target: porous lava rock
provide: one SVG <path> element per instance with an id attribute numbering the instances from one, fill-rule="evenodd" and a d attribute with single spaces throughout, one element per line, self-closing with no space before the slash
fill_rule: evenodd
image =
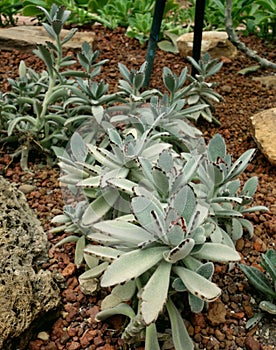
<path id="1" fill-rule="evenodd" d="M 33 329 L 51 318 L 57 311 L 60 299 L 58 286 L 55 282 L 51 272 L 42 270 L 38 267 L 47 259 L 47 237 L 40 223 L 35 214 L 30 208 L 23 193 L 17 190 L 15 185 L 8 183 L 4 178 L 0 176 L 0 290 L 0 349 L 11 350 L 20 350 L 24 349 L 29 339 Z"/>

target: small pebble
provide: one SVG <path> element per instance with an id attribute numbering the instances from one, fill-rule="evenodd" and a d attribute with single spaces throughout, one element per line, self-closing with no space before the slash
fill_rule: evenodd
<path id="1" fill-rule="evenodd" d="M 260 344 L 254 337 L 250 336 L 248 336 L 245 341 L 245 345 L 247 350 L 261 350 L 262 348 Z"/>
<path id="2" fill-rule="evenodd" d="M 43 331 L 41 332 L 39 332 L 37 336 L 37 338 L 44 341 L 48 341 L 49 339 L 49 334 L 47 332 Z"/>
<path id="3" fill-rule="evenodd" d="M 32 192 L 36 189 L 36 186 L 31 185 L 27 184 L 23 184 L 19 186 L 18 189 L 20 191 L 24 193 L 24 194 L 28 194 Z"/>

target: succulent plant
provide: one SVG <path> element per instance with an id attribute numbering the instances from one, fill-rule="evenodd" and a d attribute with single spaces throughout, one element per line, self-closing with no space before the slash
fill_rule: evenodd
<path id="1" fill-rule="evenodd" d="M 211 280 L 215 268 L 211 262 L 202 263 L 201 260 L 225 261 L 237 261 L 241 258 L 233 248 L 221 243 L 214 243 L 209 240 L 211 226 L 204 223 L 208 213 L 208 208 L 203 208 L 197 201 L 192 188 L 188 185 L 183 185 L 168 199 L 168 204 L 162 203 L 151 192 L 142 186 L 136 190 L 142 194 L 133 197 L 131 201 L 132 215 L 122 216 L 112 220 L 99 221 L 93 225 L 90 233 L 86 236 L 88 240 L 96 241 L 103 245 L 87 245 L 84 252 L 105 261 L 111 261 L 104 272 L 101 281 L 101 287 L 116 286 L 114 291 L 103 302 L 103 309 L 96 317 L 101 320 L 110 315 L 121 312 L 131 318 L 130 322 L 122 337 L 128 342 L 137 342 L 152 324 L 156 322 L 164 307 L 168 310 L 171 324 L 175 323 L 177 318 L 172 296 L 177 292 L 188 291 L 190 308 L 195 312 L 199 312 L 203 309 L 205 302 L 213 301 L 219 296 L 221 291 Z M 136 297 L 139 301 L 136 316 L 134 310 L 119 297 L 120 293 L 116 292 L 116 287 L 128 291 L 131 285 L 132 293 L 128 294 L 128 300 L 133 299 L 133 284 L 135 280 Z M 181 349 L 176 340 L 183 336 L 183 324 L 174 330 L 173 341 L 176 349 Z M 181 344 L 187 344 L 187 349 L 192 347 L 187 332 L 184 330 L 185 338 Z M 154 335 L 148 335 L 148 342 L 158 342 L 154 331 Z"/>
<path id="2" fill-rule="evenodd" d="M 263 272 L 256 267 L 252 266 L 248 266 L 244 264 L 239 264 L 240 268 L 254 288 L 261 293 L 261 295 L 265 297 L 259 304 L 261 312 L 257 314 L 251 319 L 247 321 L 247 327 L 249 328 L 259 322 L 263 316 L 263 311 L 276 316 L 276 253 L 274 249 L 269 249 L 265 254 L 261 254 L 261 261 L 260 263 L 261 267 L 264 271 Z"/>
<path id="3" fill-rule="evenodd" d="M 102 309 L 96 317 L 99 321 L 118 313 L 124 315 L 130 320 L 121 337 L 128 343 L 145 342 L 145 349 L 160 349 L 159 340 L 169 334 L 159 334 L 158 320 L 165 312 L 170 321 L 172 342 L 176 350 L 193 349 L 193 344 L 184 325 L 180 310 L 188 308 L 193 312 L 201 312 L 208 303 L 219 297 L 221 290 L 212 280 L 215 261 L 225 262 L 239 261 L 240 257 L 235 248 L 235 241 L 242 236 L 244 229 L 253 234 L 252 224 L 243 218 L 243 214 L 250 211 L 267 209 L 261 206 L 249 207 L 257 187 L 257 178 L 250 179 L 242 187 L 238 177 L 246 168 L 255 151 L 250 149 L 233 162 L 222 137 L 216 134 L 207 145 L 201 133 L 188 119 L 197 120 L 200 115 L 212 121 L 210 100 L 218 101 L 219 97 L 205 81 L 222 66 L 206 57 L 196 66 L 200 74 L 186 87 L 187 69 L 183 69 L 178 77 L 168 68 L 163 69 L 163 79 L 167 94 L 155 89 L 143 92 L 146 62 L 137 70 L 130 70 L 120 63 L 119 68 L 123 79 L 119 81 L 117 97 L 122 103 L 113 105 L 107 96 L 105 85 L 90 84 L 88 70 L 86 82 L 78 81 L 71 90 L 72 94 L 65 106 L 71 116 L 67 124 L 75 125 L 84 120 L 72 137 L 66 150 L 55 148 L 62 174 L 60 180 L 67 185 L 78 205 L 66 207 L 63 215 L 57 217 L 54 222 L 62 224 L 69 235 L 60 242 L 77 241 L 75 258 L 77 266 L 86 261 L 87 269 L 80 277 L 80 282 L 84 289 L 93 292 L 99 287 L 111 287 L 111 292 L 102 302 Z M 84 68 L 93 52 L 84 46 L 81 58 Z M 186 293 L 188 304 L 180 296 Z M 98 103 L 102 97 L 107 106 Z"/>
<path id="4" fill-rule="evenodd" d="M 63 39 L 61 35 L 61 31 L 70 14 L 63 6 L 59 7 L 53 4 L 49 12 L 43 8 L 38 6 L 39 10 L 43 12 L 48 22 L 42 24 L 51 40 L 43 44 L 39 44 L 34 52 L 45 64 L 47 70 L 39 73 L 28 67 L 22 61 L 19 66 L 19 76 L 16 80 L 8 79 L 12 91 L 0 95 L 0 113 L 4 136 L 0 142 L 18 141 L 19 146 L 14 156 L 21 155 L 21 166 L 23 170 L 28 170 L 28 154 L 33 149 L 38 149 L 45 154 L 50 162 L 54 156 L 52 151 L 53 147 L 64 147 L 72 134 L 82 120 L 89 117 L 95 119 L 101 109 L 101 105 L 117 99 L 117 94 L 107 95 L 108 86 L 102 80 L 99 84 L 92 79 L 99 74 L 102 66 L 106 60 L 95 63 L 98 57 L 98 51 L 93 51 L 88 43 L 83 43 L 82 50 L 78 55 L 79 63 L 83 66 L 83 71 L 78 71 L 67 68 L 76 62 L 72 56 L 63 54 L 63 46 L 76 34 L 76 29 L 72 29 Z"/>
<path id="5" fill-rule="evenodd" d="M 97 317 L 100 321 L 119 312 L 131 319 L 123 334 L 125 342 L 138 342 L 145 338 L 147 347 L 158 346 L 158 333 L 155 324 L 163 310 L 168 314 L 172 325 L 178 325 L 173 331 L 173 342 L 176 349 L 181 349 L 180 343 L 185 341 L 192 350 L 192 345 L 175 304 L 178 293 L 187 293 L 190 310 L 200 312 L 208 302 L 215 300 L 220 294 L 220 289 L 211 281 L 214 271 L 213 261 L 237 261 L 241 258 L 236 251 L 234 243 L 243 233 L 243 228 L 253 233 L 251 223 L 243 218 L 243 212 L 266 209 L 265 207 L 248 207 L 257 188 L 257 181 L 255 177 L 247 181 L 242 188 L 238 177 L 245 169 L 255 150 L 248 150 L 234 162 L 226 150 L 225 142 L 220 135 L 215 135 L 207 146 L 198 129 L 190 125 L 189 133 L 181 138 L 170 134 L 170 121 L 173 125 L 173 114 L 159 113 L 157 108 L 147 105 L 132 109 L 122 105 L 121 114 L 118 107 L 107 109 L 101 121 L 98 139 L 86 143 L 89 134 L 74 133 L 66 154 L 60 157 L 60 165 L 64 174 L 61 178 L 73 192 L 86 198 L 76 232 L 85 237 L 77 244 L 78 262 L 90 255 L 99 262 L 80 276 L 80 281 L 94 291 L 100 280 L 101 287 L 114 287 L 114 291 L 104 299 L 102 310 Z M 183 146 L 177 147 L 168 141 L 171 135 Z M 162 119 L 169 120 L 167 127 Z M 89 130 L 86 123 L 83 131 Z M 79 247 L 84 247 L 82 254 Z"/>
<path id="6" fill-rule="evenodd" d="M 190 310 L 200 312 L 208 302 L 215 300 L 220 294 L 220 289 L 211 281 L 214 271 L 213 261 L 237 261 L 241 258 L 236 251 L 234 243 L 243 233 L 243 228 L 253 233 L 252 225 L 243 218 L 243 212 L 266 209 L 262 207 L 248 207 L 257 187 L 257 178 L 247 180 L 242 189 L 238 177 L 245 169 L 255 150 L 248 150 L 234 162 L 226 150 L 225 142 L 220 135 L 215 135 L 207 146 L 199 130 L 188 123 L 187 134 L 185 130 L 186 120 L 181 119 L 181 113 L 172 111 L 158 103 L 163 97 L 150 96 L 156 103 L 152 105 L 134 105 L 133 100 L 128 104 L 109 108 L 105 110 L 99 123 L 98 136 L 89 137 L 89 123 L 84 124 L 82 133 L 75 133 L 65 154 L 59 157 L 61 169 L 64 173 L 61 178 L 75 194 L 86 197 L 81 218 L 76 229 L 84 238 L 77 245 L 78 261 L 83 261 L 84 256 L 91 256 L 99 262 L 79 276 L 81 283 L 85 283 L 89 290 L 95 290 L 98 283 L 103 287 L 113 287 L 113 291 L 103 301 L 102 311 L 96 316 L 100 320 L 120 312 L 131 319 L 122 336 L 126 342 L 138 342 L 145 339 L 146 347 L 153 346 L 158 349 L 159 334 L 155 324 L 161 314 L 166 311 L 173 327 L 173 342 L 176 349 L 182 349 L 180 344 L 187 343 L 187 348 L 192 349 L 192 344 L 175 303 L 178 293 L 187 293 Z M 84 247 L 82 255 L 78 247 Z M 175 130 L 175 125 L 183 126 Z"/>

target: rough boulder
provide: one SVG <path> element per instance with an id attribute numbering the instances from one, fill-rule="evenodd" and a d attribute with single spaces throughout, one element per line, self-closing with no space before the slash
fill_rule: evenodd
<path id="1" fill-rule="evenodd" d="M 11 350 L 20 350 L 24 349 L 34 328 L 40 325 L 54 316 L 59 304 L 59 289 L 50 272 L 39 269 L 39 265 L 47 259 L 47 237 L 34 213 L 29 207 L 24 195 L 2 177 L 0 175 L 0 292 L 0 349 Z"/>

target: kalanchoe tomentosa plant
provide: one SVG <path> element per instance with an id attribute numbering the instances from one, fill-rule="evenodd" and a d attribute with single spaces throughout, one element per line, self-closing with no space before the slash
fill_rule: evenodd
<path id="1" fill-rule="evenodd" d="M 212 282 L 215 261 L 226 262 L 241 260 L 233 244 L 243 233 L 243 228 L 252 234 L 252 225 L 243 218 L 243 213 L 250 210 L 261 210 L 265 207 L 248 208 L 257 186 L 257 178 L 249 179 L 241 189 L 238 177 L 245 169 L 255 150 L 248 150 L 234 162 L 226 150 L 225 142 L 220 135 L 215 135 L 207 146 L 201 132 L 187 120 L 197 120 L 201 112 L 211 120 L 209 99 L 218 100 L 211 86 L 205 83 L 205 78 L 218 70 L 221 65 L 207 60 L 198 63 L 199 78 L 186 87 L 187 68 L 178 77 L 168 68 L 163 69 L 163 81 L 168 93 L 162 93 L 158 90 L 143 91 L 142 87 L 145 77 L 145 62 L 137 72 L 119 64 L 122 77 L 118 87 L 121 104 L 106 108 L 97 102 L 101 92 L 106 93 L 104 85 L 94 85 L 78 79 L 65 106 L 69 114 L 68 125 L 82 123 L 72 137 L 66 150 L 57 149 L 62 175 L 60 180 L 67 185 L 77 204 L 64 207 L 64 213 L 54 219 L 69 235 L 58 244 L 76 240 L 75 260 L 78 267 L 85 261 L 87 269 L 80 277 L 80 284 L 84 291 L 97 291 L 99 281 L 101 287 L 112 287 L 112 291 L 102 302 L 102 309 L 96 317 L 99 321 L 115 314 L 123 314 L 130 320 L 122 335 L 123 339 L 130 344 L 143 341 L 147 350 L 159 350 L 161 339 L 171 338 L 175 350 L 193 349 L 193 344 L 185 327 L 180 310 L 188 307 L 194 312 L 200 312 L 208 303 L 218 298 L 221 292 L 220 288 Z M 158 323 L 165 313 L 171 325 L 171 334 L 160 334 Z M 80 61 L 86 64 L 86 46 Z M 188 296 L 188 305 L 185 301 L 184 293 Z"/>
<path id="2" fill-rule="evenodd" d="M 178 350 L 183 349 L 183 343 L 187 349 L 194 349 L 178 308 L 186 308 L 182 294 L 187 293 L 190 309 L 194 312 L 200 312 L 208 302 L 215 300 L 222 291 L 211 281 L 214 271 L 213 261 L 230 262 L 240 259 L 233 242 L 241 236 L 244 228 L 252 234 L 251 224 L 243 218 L 243 211 L 266 209 L 262 207 L 248 208 L 257 185 L 257 178 L 249 179 L 242 189 L 237 178 L 245 169 L 255 150 L 248 150 L 233 163 L 221 135 L 214 135 L 207 147 L 199 130 L 187 122 L 185 108 L 181 119 L 182 109 L 164 104 L 162 96 L 150 96 L 150 104 L 139 104 L 141 96 L 130 84 L 143 82 L 143 69 L 131 72 L 121 65 L 124 75 L 129 74 L 128 84 L 120 83 L 129 93 L 130 99 L 124 104 L 104 110 L 100 120 L 101 128 L 97 138 L 87 142 L 90 125 L 88 121 L 74 134 L 64 155 L 59 157 L 62 174 L 61 181 L 68 184 L 75 198 L 86 198 L 86 203 L 82 201 L 81 210 L 76 207 L 79 217 L 69 215 L 66 211 L 53 220 L 57 223 L 63 223 L 69 232 L 76 225 L 75 234 L 66 238 L 61 244 L 69 240 L 77 240 L 76 261 L 78 265 L 89 256 L 94 259 L 87 270 L 80 277 L 80 283 L 84 290 L 96 291 L 99 279 L 101 287 L 113 287 L 112 292 L 102 301 L 102 311 L 96 316 L 99 321 L 115 314 L 123 314 L 130 319 L 121 337 L 128 343 L 145 342 L 146 349 L 159 349 L 158 319 L 167 313 L 171 324 L 173 346 Z"/>
<path id="3" fill-rule="evenodd" d="M 80 117 L 80 113 L 84 114 L 87 109 L 99 108 L 100 105 L 116 99 L 116 94 L 106 96 L 108 86 L 102 81 L 98 83 L 93 81 L 94 77 L 100 73 L 101 67 L 106 61 L 95 62 L 98 57 L 98 52 L 92 50 L 88 43 L 84 43 L 78 57 L 79 62 L 85 71 L 76 71 L 67 68 L 76 62 L 72 56 L 64 55 L 63 50 L 65 44 L 74 36 L 76 29 L 72 29 L 65 37 L 61 36 L 61 31 L 70 14 L 65 8 L 53 5 L 48 13 L 43 7 L 38 7 L 46 17 L 48 22 L 42 25 L 51 39 L 44 44 L 39 44 L 34 52 L 45 64 L 47 70 L 39 73 L 27 67 L 23 61 L 19 64 L 19 76 L 18 80 L 8 79 L 12 91 L 0 95 L 0 106 L 1 128 L 5 134 L 0 142 L 18 142 L 20 146 L 14 155 L 21 155 L 21 166 L 23 170 L 28 170 L 28 156 L 30 151 L 35 148 L 45 154 L 49 161 L 53 156 L 53 146 L 65 146 L 73 132 Z M 77 112 L 79 119 L 74 118 Z"/>

